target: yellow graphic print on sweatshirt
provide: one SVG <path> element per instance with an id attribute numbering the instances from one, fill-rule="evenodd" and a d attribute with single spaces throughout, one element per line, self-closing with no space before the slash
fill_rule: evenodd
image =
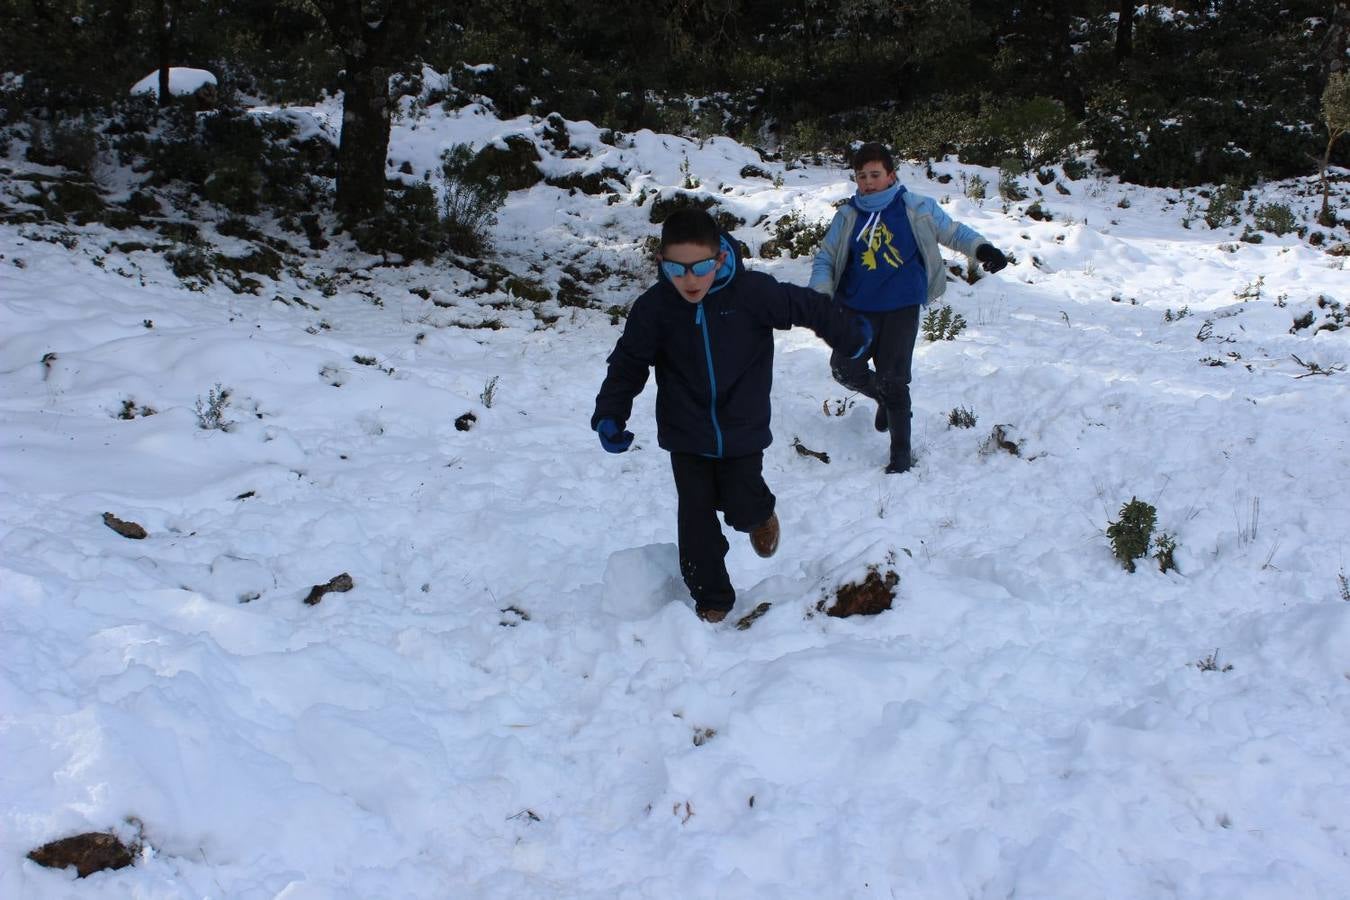
<path id="1" fill-rule="evenodd" d="M 866 226 L 859 236 L 860 240 L 866 238 L 867 246 L 861 257 L 862 266 L 871 271 L 878 269 L 878 257 L 893 268 L 899 269 L 904 263 L 900 253 L 892 244 L 893 234 L 877 214 L 869 232 Z"/>

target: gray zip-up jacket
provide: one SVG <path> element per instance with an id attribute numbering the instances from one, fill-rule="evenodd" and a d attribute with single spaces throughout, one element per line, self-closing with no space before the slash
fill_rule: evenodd
<path id="1" fill-rule="evenodd" d="M 971 228 L 950 218 L 933 199 L 903 189 L 901 194 L 927 275 L 927 302 L 939 298 L 946 290 L 946 273 L 938 243 L 973 258 L 978 246 L 989 241 Z M 809 287 L 833 297 L 847 266 L 851 243 L 850 239 L 857 220 L 859 210 L 850 202 L 838 210 L 814 258 Z"/>

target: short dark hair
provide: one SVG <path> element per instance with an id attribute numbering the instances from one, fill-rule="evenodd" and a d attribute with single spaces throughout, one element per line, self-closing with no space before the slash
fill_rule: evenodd
<path id="1" fill-rule="evenodd" d="M 867 142 L 858 147 L 853 153 L 850 161 L 851 167 L 856 170 L 871 162 L 881 162 L 887 172 L 894 172 L 895 168 L 892 154 L 881 142 Z"/>
<path id="2" fill-rule="evenodd" d="M 664 251 L 668 246 L 685 243 L 705 246 L 715 251 L 721 250 L 720 231 L 716 222 L 707 211 L 695 208 L 687 208 L 673 212 L 664 222 L 661 236 L 660 249 Z"/>

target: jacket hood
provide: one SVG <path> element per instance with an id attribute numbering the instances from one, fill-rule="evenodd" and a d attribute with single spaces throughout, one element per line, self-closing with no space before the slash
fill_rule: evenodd
<path id="1" fill-rule="evenodd" d="M 736 244 L 724 233 L 719 236 L 721 248 L 726 254 L 724 262 L 717 272 L 712 286 L 709 290 L 709 294 L 717 292 L 731 282 L 738 272 L 738 261 L 739 257 Z"/>

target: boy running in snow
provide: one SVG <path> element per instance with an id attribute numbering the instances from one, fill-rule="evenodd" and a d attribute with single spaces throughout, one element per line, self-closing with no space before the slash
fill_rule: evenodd
<path id="1" fill-rule="evenodd" d="M 949 218 L 933 199 L 915 194 L 898 184 L 891 155 L 882 144 L 873 142 L 861 145 L 851 159 L 858 192 L 837 212 L 814 259 L 810 287 L 833 297 L 838 303 L 865 316 L 874 328 L 875 340 L 868 355 L 860 358 L 836 352 L 831 359 L 832 376 L 842 385 L 878 402 L 875 430 L 890 432 L 890 455 L 886 473 L 904 473 L 911 467 L 911 366 L 922 306 L 944 294 L 947 276 L 938 245 L 943 245 L 977 259 L 986 271 L 997 272 L 1008 264 L 1005 255 L 974 230 Z"/>
<path id="2" fill-rule="evenodd" d="M 871 326 L 865 319 L 841 310 L 815 291 L 779 282 L 767 274 L 741 269 L 733 245 L 704 210 L 680 210 L 664 222 L 658 256 L 658 281 L 633 302 L 623 333 L 608 359 L 608 370 L 597 397 L 591 424 L 606 452 L 623 453 L 635 436 L 625 429 L 634 402 L 655 367 L 657 388 L 656 415 L 658 445 L 669 452 L 678 499 L 678 543 L 681 572 L 702 620 L 719 623 L 733 607 L 736 598 L 723 560 L 729 548 L 716 514 L 720 511 L 732 529 L 749 533 L 753 549 L 761 557 L 773 556 L 780 536 L 774 497 L 762 476 L 763 451 L 770 443 L 770 396 L 775 330 L 805 325 L 829 343 L 839 358 L 861 357 L 871 342 Z"/>

